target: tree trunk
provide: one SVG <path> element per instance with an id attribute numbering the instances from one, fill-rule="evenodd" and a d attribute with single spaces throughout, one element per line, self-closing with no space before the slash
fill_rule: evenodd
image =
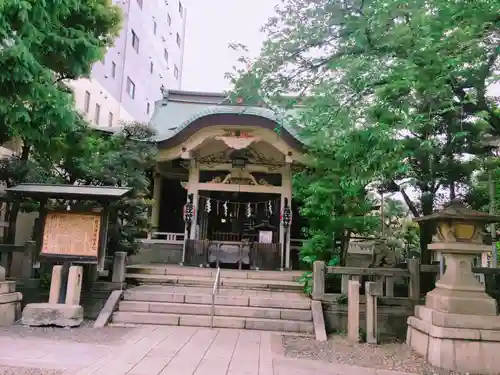
<path id="1" fill-rule="evenodd" d="M 346 231 L 345 230 L 341 238 L 339 261 L 340 266 L 345 266 L 347 260 L 348 250 L 350 239 L 351 233 L 350 229 Z"/>
<path id="2" fill-rule="evenodd" d="M 430 254 L 428 250 L 428 244 L 431 243 L 432 239 L 435 229 L 435 224 L 427 222 L 420 222 L 420 238 L 421 260 L 421 264 L 429 264 L 431 259 Z M 421 199 L 422 209 L 422 216 L 426 216 L 432 214 L 433 212 L 434 195 L 428 190 L 423 192 Z"/>
<path id="3" fill-rule="evenodd" d="M 20 209 L 21 201 L 18 199 L 12 202 L 9 214 L 8 220 L 8 224 L 7 235 L 4 242 L 7 244 L 15 244 L 17 219 Z M 26 145 L 23 145 L 21 157 L 21 167 L 22 169 L 27 162 L 29 157 L 30 151 L 30 146 Z M 12 265 L 13 257 L 13 252 L 8 252 L 7 257 L 6 272 L 7 276 L 10 276 L 10 269 Z"/>

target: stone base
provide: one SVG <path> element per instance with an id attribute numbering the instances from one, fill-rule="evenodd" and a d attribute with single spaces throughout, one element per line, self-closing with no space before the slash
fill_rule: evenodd
<path id="1" fill-rule="evenodd" d="M 15 292 L 16 286 L 15 281 L 0 281 L 0 326 L 8 326 L 14 324 L 20 317 L 20 313 L 22 297 L 22 293 Z"/>
<path id="2" fill-rule="evenodd" d="M 458 372 L 488 375 L 497 375 L 500 364 L 500 316 L 485 316 L 458 314 L 450 314 L 439 312 L 424 306 L 417 306 L 415 310 L 416 316 L 408 317 L 407 344 L 414 350 L 425 358 L 431 365 Z"/>
<path id="3" fill-rule="evenodd" d="M 55 304 L 45 303 L 33 303 L 26 305 L 22 313 L 22 324 L 30 326 L 48 326 L 71 327 L 78 327 L 83 321 L 83 310 L 82 306 L 78 305 Z"/>

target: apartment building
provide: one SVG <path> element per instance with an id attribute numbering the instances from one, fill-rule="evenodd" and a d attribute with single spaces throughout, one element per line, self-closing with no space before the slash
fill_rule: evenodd
<path id="1" fill-rule="evenodd" d="M 180 0 L 113 0 L 113 3 L 119 5 L 124 12 L 123 28 L 113 47 L 109 48 L 103 60 L 94 64 L 90 78 L 80 79 L 70 83 L 74 91 L 76 105 L 93 125 L 106 128 L 118 126 L 121 121 L 134 121 L 148 122 L 153 112 L 155 101 L 162 98 L 161 89 L 180 89 L 182 80 L 186 20 L 187 12 Z"/>

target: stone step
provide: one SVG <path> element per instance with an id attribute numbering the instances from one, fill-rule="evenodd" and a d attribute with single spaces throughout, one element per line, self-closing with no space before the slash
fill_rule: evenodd
<path id="1" fill-rule="evenodd" d="M 214 316 L 214 327 L 222 328 L 248 329 L 287 332 L 296 332 L 312 334 L 314 331 L 313 323 L 309 322 L 290 320 L 270 319 L 243 317 L 219 316 Z M 194 326 L 205 327 L 210 327 L 211 316 L 199 315 L 171 314 L 161 313 L 118 311 L 113 314 L 112 324 L 143 324 L 166 325 Z"/>
<path id="2" fill-rule="evenodd" d="M 312 321 L 312 315 L 311 310 L 287 309 L 272 308 L 239 306 L 226 306 L 216 305 L 214 309 L 214 316 L 221 316 L 257 318 L 305 321 Z M 210 315 L 212 306 L 208 304 L 172 303 L 132 301 L 121 301 L 119 305 L 118 311 L 139 312 L 164 313 L 173 314 L 198 315 Z"/>
<path id="3" fill-rule="evenodd" d="M 241 295 L 216 295 L 215 301 L 216 305 L 233 306 L 256 307 L 291 309 L 310 310 L 311 306 L 311 300 L 300 295 L 289 298 L 284 294 L 282 298 Z M 124 300 L 132 301 L 155 302 L 182 303 L 200 304 L 211 305 L 212 301 L 212 295 L 207 293 L 203 294 L 193 294 L 193 292 L 188 292 L 184 293 L 180 292 L 165 293 L 154 291 L 140 290 L 139 287 L 124 291 Z"/>
<path id="4" fill-rule="evenodd" d="M 137 274 L 127 273 L 126 276 L 127 280 L 134 281 L 145 284 L 174 284 L 188 286 L 212 286 L 214 283 L 214 278 L 198 276 L 163 275 L 149 274 Z M 295 281 L 273 280 L 243 279 L 221 277 L 220 286 L 236 288 L 257 289 L 267 289 L 287 291 L 288 290 L 299 291 L 303 288 L 301 284 Z"/>
<path id="5" fill-rule="evenodd" d="M 131 265 L 127 266 L 127 273 L 136 274 L 188 276 L 208 277 L 214 280 L 217 270 L 214 268 L 188 267 L 175 265 L 160 265 L 150 264 L 148 265 Z M 245 270 L 239 270 L 221 269 L 221 278 L 247 279 L 268 280 L 297 281 L 302 276 L 303 272 L 299 271 L 267 271 Z"/>

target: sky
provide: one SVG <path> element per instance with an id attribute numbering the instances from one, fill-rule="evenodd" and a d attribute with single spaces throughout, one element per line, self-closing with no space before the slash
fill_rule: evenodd
<path id="1" fill-rule="evenodd" d="M 185 41 L 185 49 L 182 85 L 183 90 L 197 91 L 220 92 L 230 87 L 228 81 L 224 79 L 224 74 L 231 71 L 239 55 L 228 48 L 229 43 L 236 42 L 246 45 L 249 49 L 251 55 L 257 56 L 265 36 L 264 34 L 259 32 L 260 27 L 274 14 L 273 8 L 280 0 L 182 0 L 187 9 L 187 21 Z"/>

